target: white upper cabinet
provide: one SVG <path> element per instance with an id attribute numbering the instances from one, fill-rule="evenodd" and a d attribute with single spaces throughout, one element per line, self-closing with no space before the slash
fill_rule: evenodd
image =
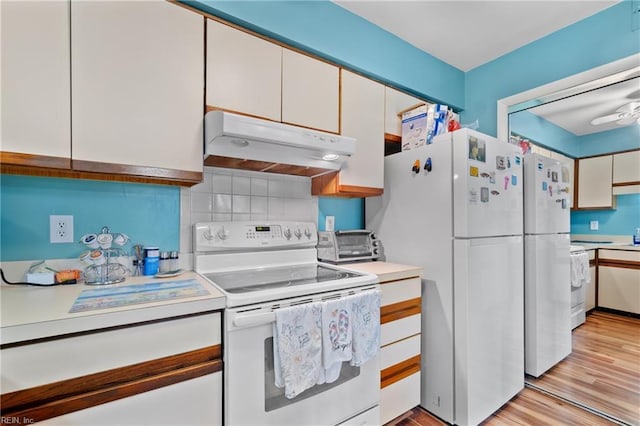
<path id="1" fill-rule="evenodd" d="M 402 126 L 400 113 L 419 105 L 427 103 L 426 102 L 407 94 L 387 86 L 385 86 L 385 133 L 401 137 L 402 135 Z"/>
<path id="2" fill-rule="evenodd" d="M 621 194 L 636 193 L 640 192 L 640 150 L 633 151 L 615 154 L 613 156 L 613 187 L 614 194 Z"/>
<path id="3" fill-rule="evenodd" d="M 184 170 L 201 172 L 203 163 L 202 138 L 204 75 L 204 25 L 202 16 L 170 3 L 154 1 L 126 2 L 107 1 L 103 2 L 77 1 L 71 4 L 72 120 L 73 126 L 72 137 L 73 167 L 77 168 L 76 160 Z"/>
<path id="4" fill-rule="evenodd" d="M 283 48 L 282 65 L 282 121 L 288 123 L 335 133 L 339 133 L 339 68 L 335 66 L 296 52 Z"/>
<path id="5" fill-rule="evenodd" d="M 282 47 L 213 20 L 207 20 L 207 60 L 206 83 L 206 104 L 209 106 L 256 116 L 276 121 L 281 121 L 282 57 Z"/>
<path id="6" fill-rule="evenodd" d="M 348 136 L 356 138 L 356 151 L 343 167 L 339 175 L 339 185 L 383 189 L 384 182 L 384 85 L 345 70 L 341 70 L 342 74 L 342 106 L 341 110 L 342 118 L 342 134 Z"/>
<path id="7" fill-rule="evenodd" d="M 1 133 L 1 151 L 37 155 L 70 158 L 71 153 L 70 134 L 70 78 L 69 63 L 70 59 L 69 38 L 69 3 L 65 1 L 0 1 L 1 29 Z"/>
<path id="8" fill-rule="evenodd" d="M 600 156 L 580 159 L 578 165 L 578 208 L 613 208 L 613 203 L 612 185 L 613 159 L 612 155 Z"/>

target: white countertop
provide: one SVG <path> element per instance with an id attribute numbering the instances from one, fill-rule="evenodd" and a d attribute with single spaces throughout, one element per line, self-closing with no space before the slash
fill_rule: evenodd
<path id="1" fill-rule="evenodd" d="M 339 266 L 359 272 L 373 274 L 377 276 L 381 283 L 403 279 L 422 276 L 424 271 L 422 267 L 391 263 L 379 261 L 375 261 L 371 262 L 365 262 L 342 264 Z"/>
<path id="2" fill-rule="evenodd" d="M 178 277 L 159 279 L 147 276 L 139 277 L 130 277 L 124 282 L 108 286 L 100 286 L 80 284 L 44 287 L 0 285 L 0 344 L 5 344 L 104 328 L 223 309 L 225 305 L 224 296 L 205 279 L 195 272 L 186 272 Z M 133 285 L 141 285 L 153 282 L 155 283 L 196 279 L 209 293 L 208 295 L 189 297 L 71 313 L 69 311 L 77 298 L 83 290 Z"/>

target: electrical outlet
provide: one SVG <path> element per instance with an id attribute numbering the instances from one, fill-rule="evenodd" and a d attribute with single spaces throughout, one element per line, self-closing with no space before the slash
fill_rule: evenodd
<path id="1" fill-rule="evenodd" d="M 73 215 L 50 215 L 50 243 L 70 243 L 74 242 L 73 223 Z"/>
<path id="2" fill-rule="evenodd" d="M 335 229 L 335 216 L 326 216 L 325 221 L 325 231 L 334 231 Z"/>

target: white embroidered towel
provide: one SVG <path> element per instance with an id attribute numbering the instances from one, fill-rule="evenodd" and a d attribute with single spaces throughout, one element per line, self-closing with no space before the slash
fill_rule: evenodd
<path id="1" fill-rule="evenodd" d="M 339 299 L 322 302 L 322 325 L 323 363 L 326 383 L 332 383 L 339 377 L 343 361 L 349 361 L 352 357 L 352 341 L 351 306 L 350 297 Z"/>
<path id="2" fill-rule="evenodd" d="M 588 254 L 585 252 L 582 253 L 574 254 L 570 256 L 571 262 L 571 286 L 576 288 L 589 283 L 590 282 L 589 261 Z"/>
<path id="3" fill-rule="evenodd" d="M 285 388 L 285 396 L 290 399 L 316 384 L 322 367 L 321 303 L 307 303 L 300 305 L 276 309 L 276 321 L 274 327 L 274 368 L 276 379 L 274 385 Z"/>
<path id="4" fill-rule="evenodd" d="M 350 298 L 352 302 L 353 338 L 353 357 L 351 361 L 351 365 L 356 366 L 360 366 L 377 355 L 380 348 L 380 315 L 381 293 L 379 290 L 371 290 L 355 295 Z"/>

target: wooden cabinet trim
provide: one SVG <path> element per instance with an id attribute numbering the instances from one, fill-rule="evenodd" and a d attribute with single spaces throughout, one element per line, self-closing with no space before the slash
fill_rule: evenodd
<path id="1" fill-rule="evenodd" d="M 50 169 L 71 169 L 71 159 L 69 158 L 29 154 L 19 153 L 14 152 L 0 151 L 0 162 L 3 168 L 10 165 L 16 166 L 33 167 L 40 167 Z"/>
<path id="2" fill-rule="evenodd" d="M 381 324 L 383 324 L 421 313 L 421 298 L 415 298 L 404 301 L 384 306 L 381 307 Z"/>
<path id="3" fill-rule="evenodd" d="M 406 360 L 382 370 L 381 369 L 380 377 L 381 389 L 382 389 L 411 375 L 420 371 L 421 369 L 421 355 L 417 355 Z"/>
<path id="4" fill-rule="evenodd" d="M 340 184 L 338 171 L 331 173 L 312 178 L 312 195 L 317 196 L 335 196 L 349 198 L 360 198 L 365 197 L 378 196 L 383 194 L 383 188 L 375 188 L 347 185 Z"/>
<path id="5" fill-rule="evenodd" d="M 1 173 L 5 174 L 65 178 L 109 181 L 184 186 L 190 187 L 203 181 L 203 173 L 150 167 L 122 165 L 92 162 L 81 162 L 86 164 L 79 165 L 77 160 L 69 160 L 69 168 L 55 168 L 46 166 L 32 165 L 1 164 Z M 84 170 L 71 169 L 72 165 L 76 167 L 80 167 Z M 90 163 L 96 166 L 91 168 Z"/>
<path id="6" fill-rule="evenodd" d="M 202 376 L 222 371 L 223 366 L 221 345 L 214 345 L 209 347 L 96 373 L 0 395 L 3 417 L 24 418 L 32 422 L 40 421 L 109 402 Z"/>
<path id="7" fill-rule="evenodd" d="M 640 270 L 640 262 L 635 262 L 627 260 L 606 259 L 600 258 L 598 261 L 598 267 L 611 267 L 620 268 L 635 269 Z"/>
<path id="8" fill-rule="evenodd" d="M 615 187 L 631 186 L 640 185 L 640 181 L 634 181 L 630 182 L 623 182 L 613 183 L 612 186 Z"/>

